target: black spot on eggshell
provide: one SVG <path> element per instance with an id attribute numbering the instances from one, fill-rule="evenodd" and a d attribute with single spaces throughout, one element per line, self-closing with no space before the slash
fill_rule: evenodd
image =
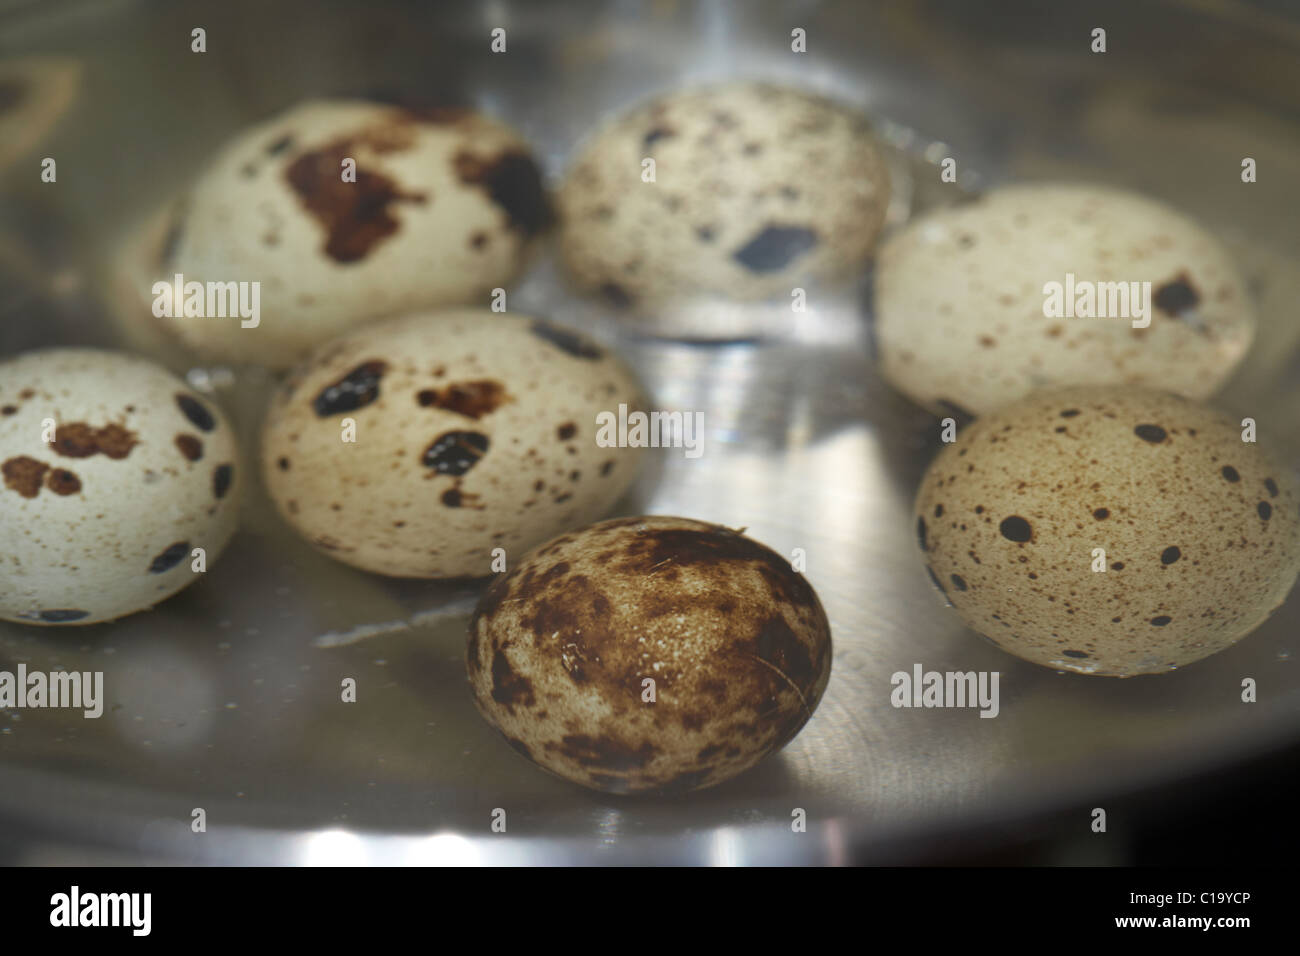
<path id="1" fill-rule="evenodd" d="M 919 545 L 922 551 L 928 551 L 927 536 L 927 528 L 926 523 L 923 517 L 918 516 L 917 523 L 917 534 Z"/>
<path id="2" fill-rule="evenodd" d="M 52 609 L 40 611 L 37 616 L 41 621 L 52 623 L 65 623 L 80 620 L 90 615 L 88 611 L 77 609 Z"/>
<path id="3" fill-rule="evenodd" d="M 1165 429 L 1158 425 L 1150 424 L 1140 424 L 1135 427 L 1134 431 L 1137 436 L 1145 441 L 1155 444 L 1161 443 L 1165 441 L 1167 437 L 1167 433 Z"/>
<path id="4" fill-rule="evenodd" d="M 1080 414 L 1080 409 L 1067 409 L 1060 412 L 1060 416 L 1064 418 L 1071 418 Z"/>
<path id="5" fill-rule="evenodd" d="M 778 271 L 800 256 L 816 246 L 818 239 L 816 232 L 803 227 L 770 226 L 764 229 L 733 254 L 733 258 L 752 272 L 761 273 Z"/>
<path id="6" fill-rule="evenodd" d="M 371 360 L 357 366 L 340 379 L 322 389 L 313 401 L 313 409 L 318 417 L 327 417 L 360 409 L 372 403 L 379 397 L 381 377 L 389 370 L 387 363 L 380 360 Z"/>
<path id="7" fill-rule="evenodd" d="M 222 499 L 228 492 L 233 480 L 233 464 L 221 464 L 213 471 L 213 494 L 218 499 Z"/>
<path id="8" fill-rule="evenodd" d="M 531 333 L 573 356 L 590 360 L 596 360 L 603 357 L 603 351 L 573 332 L 540 320 L 535 320 L 530 326 Z"/>
<path id="9" fill-rule="evenodd" d="M 440 434 L 422 455 L 422 464 L 440 474 L 454 476 L 463 475 L 476 465 L 489 448 L 490 442 L 488 437 L 482 433 L 469 431 L 453 431 Z"/>
<path id="10" fill-rule="evenodd" d="M 1238 472 L 1233 466 L 1226 465 L 1221 469 L 1221 473 L 1226 480 L 1232 483 L 1236 483 L 1240 481 L 1240 476 Z"/>
<path id="11" fill-rule="evenodd" d="M 1172 621 L 1172 617 L 1165 615 L 1160 615 L 1150 619 L 1150 624 L 1154 626 L 1162 627 L 1168 624 Z"/>
<path id="12" fill-rule="evenodd" d="M 1029 542 L 1032 537 L 1032 528 L 1029 522 L 1022 517 L 1014 515 L 1003 519 L 999 526 L 1001 534 L 1009 540 L 1020 543 Z"/>
<path id="13" fill-rule="evenodd" d="M 1156 308 L 1170 316 L 1178 317 L 1194 309 L 1200 303 L 1200 296 L 1184 273 L 1176 279 L 1160 286 L 1153 292 L 1152 301 Z"/>
<path id="14" fill-rule="evenodd" d="M 1098 508 L 1093 513 L 1093 517 L 1097 520 L 1106 520 L 1109 516 L 1109 510 L 1105 508 Z"/>
<path id="15" fill-rule="evenodd" d="M 181 541 L 173 544 L 155 557 L 151 563 L 148 570 L 150 574 L 161 574 L 175 567 L 186 557 L 190 550 L 189 542 Z"/>
<path id="16" fill-rule="evenodd" d="M 295 140 L 293 134 L 285 134 L 267 145 L 264 151 L 267 156 L 274 156 L 279 155 L 289 150 L 293 145 Z"/>
<path id="17" fill-rule="evenodd" d="M 196 427 L 205 432 L 212 432 L 216 426 L 215 418 L 202 402 L 192 396 L 179 392 L 175 397 L 176 402 L 183 415 Z"/>
<path id="18" fill-rule="evenodd" d="M 534 236 L 551 224 L 552 215 L 540 171 L 531 157 L 522 151 L 510 150 L 488 159 L 462 151 L 454 157 L 453 164 L 456 174 L 464 184 L 483 187 L 491 200 L 506 214 L 511 228 L 527 236 Z"/>
<path id="19" fill-rule="evenodd" d="M 660 125 L 648 130 L 643 137 L 642 144 L 642 148 L 647 150 L 655 143 L 660 140 L 670 138 L 676 135 L 676 132 L 670 128 Z"/>
<path id="20" fill-rule="evenodd" d="M 1271 478 L 1265 478 L 1264 483 L 1266 489 L 1271 497 L 1277 497 L 1279 493 L 1278 487 L 1275 481 Z"/>
<path id="21" fill-rule="evenodd" d="M 960 591 L 968 591 L 968 586 L 964 579 L 961 576 L 954 573 L 950 575 L 950 579 L 955 587 Z"/>
<path id="22" fill-rule="evenodd" d="M 1161 561 L 1163 565 L 1169 565 L 1178 561 L 1181 556 L 1181 550 L 1176 546 L 1169 546 L 1161 553 Z"/>
<path id="23" fill-rule="evenodd" d="M 1089 655 L 1085 652 L 1071 649 L 1063 651 L 1063 655 L 1078 659 L 1086 659 Z"/>
<path id="24" fill-rule="evenodd" d="M 1262 520 L 1267 521 L 1272 517 L 1272 507 L 1267 501 L 1260 501 L 1257 505 L 1257 512 Z"/>

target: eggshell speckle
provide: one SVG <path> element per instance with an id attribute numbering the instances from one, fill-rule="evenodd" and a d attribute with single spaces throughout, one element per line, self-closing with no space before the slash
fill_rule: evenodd
<path id="1" fill-rule="evenodd" d="M 1242 277 L 1222 244 L 1193 221 L 1161 203 L 1116 189 L 1078 185 L 1018 185 L 995 190 L 970 203 L 945 208 L 916 220 L 881 246 L 875 283 L 875 335 L 883 374 L 914 401 L 939 414 L 983 414 L 1041 387 L 1116 384 L 1157 386 L 1200 401 L 1213 394 L 1236 369 L 1254 337 L 1255 317 Z M 1150 282 L 1150 327 L 1133 328 L 1133 317 L 1049 317 L 1044 314 L 1047 283 L 1066 283 L 1068 274 L 1091 283 Z"/>
<path id="2" fill-rule="evenodd" d="M 1242 441 L 1242 426 L 1225 416 L 1177 396 L 1152 390 L 1081 387 L 1041 392 L 974 422 L 940 453 L 924 477 L 915 505 L 916 534 L 932 577 L 969 626 L 1013 654 L 1036 663 L 1080 673 L 1125 676 L 1171 670 L 1224 649 L 1254 630 L 1283 602 L 1300 569 L 1300 493 L 1295 476 L 1256 443 Z"/>
<path id="3" fill-rule="evenodd" d="M 359 329 L 331 343 L 292 375 L 272 403 L 262 440 L 264 480 L 283 517 L 318 548 L 346 563 L 393 576 L 447 578 L 489 574 L 495 547 L 516 556 L 561 531 L 600 518 L 626 490 L 637 473 L 642 449 L 599 446 L 596 416 L 644 403 L 636 381 L 617 356 L 582 336 L 539 320 L 478 309 L 410 316 Z M 349 422 L 355 425 L 355 441 L 347 441 Z"/>
<path id="4" fill-rule="evenodd" d="M 831 674 L 831 642 L 828 621 L 811 586 L 779 555 L 734 530 L 672 516 L 608 520 L 548 542 L 490 585 L 471 622 L 467 656 L 468 675 L 479 710 L 515 749 L 560 777 L 597 790 L 625 793 L 654 790 L 690 790 L 711 786 L 744 771 L 794 738 L 816 708 Z"/>
<path id="5" fill-rule="evenodd" d="M 741 83 L 675 93 L 635 108 L 606 125 L 580 150 L 556 198 L 562 222 L 559 240 L 562 257 L 577 285 L 601 293 L 613 306 L 655 308 L 704 296 L 751 300 L 789 293 L 800 280 L 843 276 L 859 269 L 872 252 L 888 206 L 889 177 L 868 123 L 852 111 L 819 97 L 767 84 Z M 642 181 L 645 159 L 655 160 L 655 182 Z"/>
<path id="6" fill-rule="evenodd" d="M 134 280 L 153 301 L 152 283 L 182 274 L 187 282 L 260 281 L 260 325 L 242 329 L 238 318 L 165 316 L 157 320 L 203 358 L 288 367 L 322 342 L 360 323 L 417 309 L 485 301 L 493 288 L 507 286 L 522 271 L 533 239 L 550 223 L 551 214 L 540 173 L 525 142 L 510 128 L 470 110 L 451 108 L 420 111 L 361 101 L 309 101 L 239 134 L 217 157 L 177 206 L 146 281 Z M 347 161 L 355 163 L 355 179 L 345 179 Z"/>
<path id="7" fill-rule="evenodd" d="M 163 369 L 133 357 L 99 350 L 66 348 L 27 353 L 0 365 L 0 619 L 39 624 L 87 624 L 110 620 L 154 605 L 201 577 L 192 568 L 192 549 L 204 548 L 208 570 L 237 527 L 237 503 L 243 479 L 234 434 L 217 406 Z M 48 423 L 53 422 L 52 442 L 46 441 Z"/>

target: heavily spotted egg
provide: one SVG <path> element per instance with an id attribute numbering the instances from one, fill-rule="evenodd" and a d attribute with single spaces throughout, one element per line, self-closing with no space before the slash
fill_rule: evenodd
<path id="1" fill-rule="evenodd" d="M 593 789 L 615 792 L 691 790 L 715 785 L 749 768 L 790 741 L 811 717 L 829 681 L 832 652 L 829 624 L 812 586 L 777 553 L 733 530 L 693 520 L 657 516 L 609 520 L 551 540 L 494 581 L 479 604 L 471 624 L 467 655 L 468 676 L 478 709 L 515 749 L 555 774 Z"/>
<path id="2" fill-rule="evenodd" d="M 1300 569 L 1300 492 L 1293 472 L 1271 452 L 1268 420 L 1258 422 L 1258 441 L 1244 441 L 1242 424 L 1173 394 L 1143 389 L 1080 387 L 1039 393 L 969 424 L 931 463 L 916 498 L 914 518 L 919 543 L 932 577 L 968 625 L 1011 653 L 1039 664 L 1081 673 L 1122 676 L 1166 671 L 1214 654 L 1246 636 L 1282 604 Z"/>

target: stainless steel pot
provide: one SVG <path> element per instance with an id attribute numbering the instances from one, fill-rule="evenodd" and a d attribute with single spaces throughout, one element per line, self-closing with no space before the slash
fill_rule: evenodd
<path id="1" fill-rule="evenodd" d="M 935 595 L 914 550 L 908 511 L 917 479 L 935 449 L 933 421 L 881 383 L 871 359 L 867 286 L 850 290 L 791 340 L 699 346 L 641 337 L 569 295 L 544 260 L 514 294 L 513 307 L 592 327 L 624 350 L 663 405 L 706 411 L 708 454 L 694 461 L 668 451 L 620 510 L 679 514 L 739 526 L 783 553 L 800 546 L 832 622 L 836 651 L 831 685 L 814 719 L 782 754 L 717 789 L 666 799 L 616 799 L 580 790 L 531 767 L 479 720 L 466 691 L 461 654 L 474 588 L 380 579 L 335 564 L 295 539 L 252 488 L 242 532 L 205 581 L 152 611 L 108 625 L 56 632 L 0 624 L 0 668 L 104 670 L 110 703 L 99 721 L 48 710 L 0 715 L 0 829 L 15 861 L 168 860 L 203 862 L 826 862 L 914 858 L 936 841 L 1191 775 L 1300 738 L 1299 595 L 1237 647 L 1173 674 L 1119 681 L 1053 673 L 1011 658 L 969 633 Z M 128 229 L 185 184 L 210 151 L 241 126 L 309 96 L 386 90 L 468 101 L 503 116 L 535 141 L 550 175 L 558 175 L 575 144 L 607 113 L 664 88 L 724 76 L 768 77 L 827 92 L 869 110 L 912 172 L 911 212 L 941 200 L 932 161 L 953 154 L 972 185 L 1048 177 L 1112 182 L 1166 199 L 1205 221 L 1238 252 L 1263 316 L 1259 343 L 1218 404 L 1246 415 L 1264 405 L 1283 421 L 1294 460 L 1300 448 L 1300 14 L 1285 2 L 1007 3 L 709 2 L 261 3 L 29 2 L 0 1 L 0 54 L 63 57 L 80 78 L 76 95 L 43 142 L 0 174 L 0 354 L 54 342 L 112 343 L 110 261 Z M 939 670 L 999 670 L 1002 714 L 892 708 L 889 676 L 918 662 Z M 226 376 L 189 369 L 231 411 L 252 447 L 268 377 L 242 368 Z M 57 185 L 40 183 L 38 161 L 48 154 L 60 162 Z M 1237 176 L 1243 155 L 1258 159 L 1259 182 L 1245 187 Z M 358 678 L 360 702 L 338 703 L 342 677 Z M 1089 52 L 1092 27 L 1108 30 L 1109 53 Z M 1260 702 L 1240 703 L 1243 676 L 1259 681 Z M 507 29 L 508 53 L 489 52 L 492 28 Z M 207 29 L 207 53 L 190 52 L 192 27 Z M 807 30 L 807 54 L 790 52 L 790 31 Z M 506 809 L 507 833 L 490 831 L 494 809 Z M 193 809 L 206 810 L 207 832 L 191 832 Z M 794 810 L 807 811 L 808 832 L 791 832 Z"/>

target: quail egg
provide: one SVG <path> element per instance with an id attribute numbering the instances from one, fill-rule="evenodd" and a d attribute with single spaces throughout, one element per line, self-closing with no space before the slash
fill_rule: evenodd
<path id="1" fill-rule="evenodd" d="M 123 323 L 130 326 L 143 319 L 166 330 L 203 359 L 289 367 L 325 341 L 357 324 L 413 310 L 448 305 L 486 303 L 492 289 L 507 286 L 524 269 L 534 238 L 548 226 L 552 212 L 528 145 L 513 130 L 481 114 L 460 108 L 415 109 L 354 100 L 310 101 L 243 132 L 219 152 L 212 164 L 161 223 L 147 222 L 148 241 L 128 244 L 149 252 L 141 261 L 116 265 L 136 292 Z M 210 295 L 208 284 L 257 282 L 255 304 L 250 285 L 238 308 Z"/>
<path id="2" fill-rule="evenodd" d="M 236 438 L 218 407 L 163 369 L 133 356 L 91 349 L 63 348 L 25 353 L 0 364 L 0 569 L 0 618 L 34 624 L 87 624 L 111 620 L 152 606 L 197 580 L 219 555 L 236 528 L 241 477 Z"/>
<path id="3" fill-rule="evenodd" d="M 642 449 L 613 447 L 596 426 L 600 413 L 639 408 L 643 400 L 634 377 L 617 357 L 585 337 L 540 320 L 479 309 L 409 316 L 358 329 L 329 344 L 289 378 L 272 403 L 262 442 L 264 481 L 282 516 L 313 544 L 339 560 L 378 573 L 405 577 L 446 578 L 489 575 L 496 548 L 513 557 L 568 527 L 582 525 L 602 516 L 630 485 L 637 472 Z"/>
<path id="4" fill-rule="evenodd" d="M 866 120 L 849 109 L 817 96 L 764 83 L 738 83 L 674 93 L 637 107 L 605 126 L 579 151 L 557 194 L 560 253 L 573 279 L 582 288 L 602 294 L 614 307 L 655 310 L 704 297 L 751 301 L 779 295 L 789 298 L 793 288 L 809 279 L 831 279 L 856 274 L 870 257 L 885 219 L 891 189 L 885 161 Z"/>
<path id="5" fill-rule="evenodd" d="M 1247 441 L 1250 427 L 1181 397 L 1156 390 L 1091 386 L 1040 392 L 975 421 L 938 455 L 927 471 L 915 502 L 915 527 L 931 576 L 968 625 L 1002 648 L 1029 661 L 1078 673 L 1123 676 L 1169 671 L 1221 651 L 1251 632 L 1282 604 L 1300 569 L 1300 490 L 1293 472 L 1268 453 L 1268 420 L 1255 423 L 1258 441 Z"/>
<path id="6" fill-rule="evenodd" d="M 975 201 L 945 208 L 917 219 L 881 246 L 875 281 L 875 335 L 883 376 L 913 400 L 939 414 L 983 414 L 1041 387 L 1077 385 L 1150 385 L 1202 401 L 1215 392 L 1235 370 L 1253 341 L 1256 320 L 1244 281 L 1223 244 L 1194 221 L 1159 202 L 1105 186 L 1015 185 L 992 191 Z"/>
<path id="7" fill-rule="evenodd" d="M 715 785 L 748 769 L 792 740 L 815 711 L 829 680 L 832 652 L 829 622 L 812 587 L 782 556 L 734 530 L 693 520 L 656 516 L 612 519 L 556 538 L 534 551 L 489 586 L 472 619 L 466 658 L 469 678 L 477 708 L 514 748 L 548 771 L 589 788 L 613 792 L 692 790 Z"/>

